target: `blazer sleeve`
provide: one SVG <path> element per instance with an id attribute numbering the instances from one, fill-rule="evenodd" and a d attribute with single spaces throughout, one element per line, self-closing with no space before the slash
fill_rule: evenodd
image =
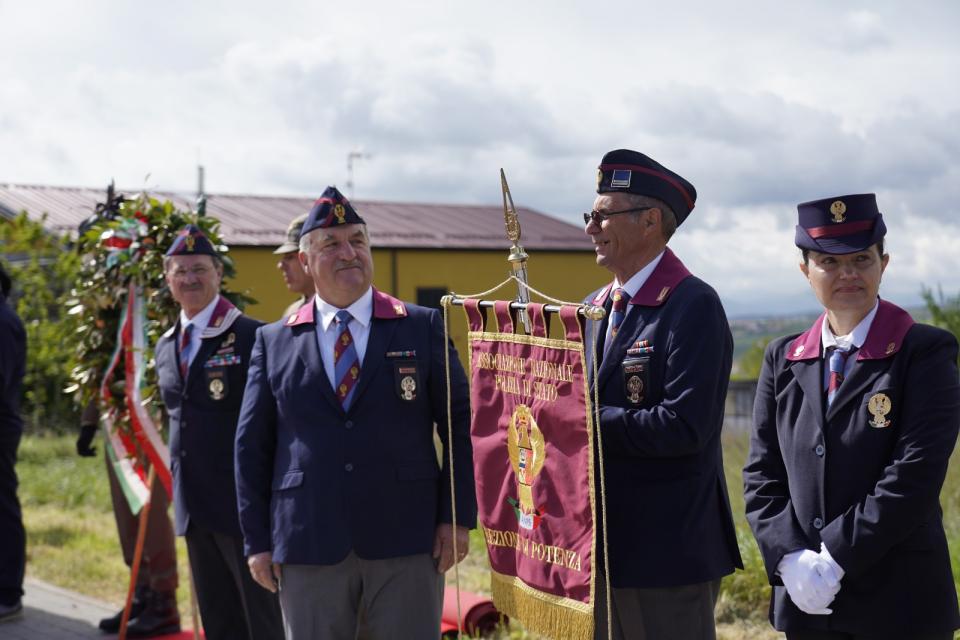
<path id="1" fill-rule="evenodd" d="M 807 538 L 795 515 L 790 494 L 787 472 L 780 447 L 776 419 L 777 373 L 782 365 L 777 356 L 782 353 L 785 340 L 781 339 L 768 344 L 758 383 L 753 414 L 753 424 L 747 461 L 743 470 L 744 492 L 746 517 L 758 543 L 770 583 L 779 585 L 783 583 L 776 572 L 778 564 L 785 554 L 814 546 Z"/>
<path id="2" fill-rule="evenodd" d="M 712 291 L 699 291 L 668 318 L 662 318 L 659 322 L 672 322 L 666 350 L 661 401 L 650 407 L 637 409 L 601 404 L 600 417 L 604 448 L 617 450 L 619 454 L 650 458 L 684 456 L 701 452 L 716 435 L 722 424 L 721 418 L 732 361 L 732 339 L 721 303 Z"/>
<path id="3" fill-rule="evenodd" d="M 452 444 L 456 505 L 456 524 L 475 529 L 477 511 L 470 432 L 470 413 L 469 384 L 452 341 L 444 342 L 444 330 L 442 318 L 435 309 L 430 314 L 431 355 L 430 378 L 430 399 L 439 437 L 443 445 L 438 512 L 439 522 L 450 523 L 454 521 L 452 512 L 449 452 L 451 448 L 448 425 L 449 414 L 453 440 Z M 447 385 L 446 381 L 447 361 L 445 354 L 449 356 L 450 408 L 448 413 Z"/>
<path id="4" fill-rule="evenodd" d="M 261 329 L 257 329 L 236 434 L 234 466 L 240 524 L 244 539 L 244 552 L 246 556 L 272 549 L 270 515 L 271 487 L 277 435 L 276 430 L 277 418 L 276 403 L 268 378 L 267 356 L 264 336 Z"/>
<path id="5" fill-rule="evenodd" d="M 905 370 L 907 378 L 901 382 L 902 396 L 901 433 L 895 444 L 888 463 L 872 491 L 821 530 L 821 538 L 832 556 L 848 575 L 856 576 L 878 562 L 890 549 L 936 512 L 940 493 L 960 426 L 960 389 L 957 364 L 958 346 L 955 337 L 941 330 L 935 330 L 934 336 L 916 347 Z M 914 331 L 930 329 L 916 324 Z"/>

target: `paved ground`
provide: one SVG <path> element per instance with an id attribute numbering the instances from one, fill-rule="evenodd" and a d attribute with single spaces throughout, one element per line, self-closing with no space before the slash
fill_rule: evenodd
<path id="1" fill-rule="evenodd" d="M 63 640 L 94 639 L 103 640 L 116 637 L 103 634 L 97 627 L 98 620 L 116 613 L 115 608 L 107 604 L 35 579 L 27 578 L 24 587 L 26 594 L 23 600 L 24 607 L 23 614 L 16 619 L 0 623 L 0 640 Z M 182 636 L 169 636 L 169 638 L 191 638 L 193 634 L 182 634 Z"/>

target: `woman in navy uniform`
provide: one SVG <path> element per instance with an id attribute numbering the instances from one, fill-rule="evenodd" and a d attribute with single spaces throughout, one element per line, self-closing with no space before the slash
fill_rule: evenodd
<path id="1" fill-rule="evenodd" d="M 960 388 L 957 365 L 958 343 L 947 331 L 916 323 L 906 311 L 878 297 L 879 284 L 890 257 L 883 252 L 884 223 L 872 193 L 822 199 L 799 205 L 796 244 L 804 254 L 800 267 L 825 311 L 805 333 L 777 339 L 768 346 L 758 386 L 750 451 L 744 474 L 746 514 L 758 542 L 773 589 L 770 621 L 790 639 L 949 639 L 960 625 L 956 593 L 938 498 L 960 425 Z"/>

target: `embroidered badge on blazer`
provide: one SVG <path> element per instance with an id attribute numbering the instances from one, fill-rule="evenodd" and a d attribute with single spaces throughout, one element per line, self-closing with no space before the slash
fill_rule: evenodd
<path id="1" fill-rule="evenodd" d="M 890 427 L 891 421 L 886 420 L 886 415 L 890 413 L 892 406 L 890 398 L 885 393 L 876 393 L 868 400 L 868 410 L 874 418 L 867 423 L 876 428 Z"/>
<path id="2" fill-rule="evenodd" d="M 419 389 L 419 379 L 417 361 L 413 360 L 394 361 L 395 383 L 395 387 L 398 397 L 402 400 L 410 402 L 416 399 Z"/>
<path id="3" fill-rule="evenodd" d="M 217 369 L 205 369 L 206 383 L 208 394 L 212 400 L 219 401 L 227 397 L 229 389 L 226 373 L 221 367 Z"/>
<path id="4" fill-rule="evenodd" d="M 634 405 L 640 405 L 643 401 L 647 390 L 649 386 L 649 366 L 650 356 L 636 358 L 627 358 L 622 363 L 622 372 L 624 384 L 624 390 L 627 400 Z"/>

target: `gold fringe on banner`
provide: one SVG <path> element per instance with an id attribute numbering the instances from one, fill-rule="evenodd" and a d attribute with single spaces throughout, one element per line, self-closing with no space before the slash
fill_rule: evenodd
<path id="1" fill-rule="evenodd" d="M 491 571 L 491 588 L 494 605 L 500 611 L 509 616 L 521 621 L 526 629 L 556 640 L 594 640 L 594 626 L 593 607 L 588 604 L 542 592 L 527 585 L 517 578 Z"/>

